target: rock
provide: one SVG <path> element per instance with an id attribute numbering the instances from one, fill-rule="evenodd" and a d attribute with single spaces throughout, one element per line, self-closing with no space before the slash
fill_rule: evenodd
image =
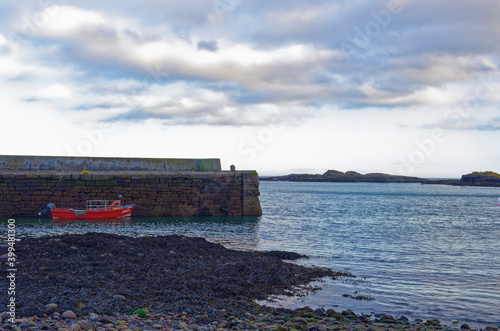
<path id="1" fill-rule="evenodd" d="M 117 300 L 126 300 L 125 296 L 121 295 L 113 295 L 113 298 Z"/>
<path id="2" fill-rule="evenodd" d="M 366 315 L 362 315 L 358 317 L 358 320 L 364 323 L 368 323 L 369 320 L 367 316 Z"/>
<path id="3" fill-rule="evenodd" d="M 60 317 L 61 316 L 59 312 L 55 312 L 51 315 L 54 317 Z"/>
<path id="4" fill-rule="evenodd" d="M 90 330 L 92 331 L 96 331 L 96 329 L 92 326 L 86 322 L 84 321 L 80 321 L 75 324 L 78 324 L 81 328 L 81 329 L 86 331 Z"/>
<path id="5" fill-rule="evenodd" d="M 46 305 L 45 308 L 50 309 L 54 309 L 58 308 L 58 305 L 55 303 L 50 303 Z"/>
<path id="6" fill-rule="evenodd" d="M 399 317 L 398 320 L 403 322 L 405 323 L 409 323 L 409 319 L 405 316 L 403 315 Z"/>
<path id="7" fill-rule="evenodd" d="M 314 313 L 318 316 L 323 317 L 321 316 L 325 316 L 325 310 L 322 308 L 318 308 L 314 310 Z"/>
<path id="8" fill-rule="evenodd" d="M 330 317 L 334 317 L 338 316 L 338 313 L 333 309 L 330 309 L 326 310 L 326 316 Z"/>
<path id="9" fill-rule="evenodd" d="M 471 327 L 467 324 L 462 324 L 460 328 L 463 329 L 471 329 Z"/>
<path id="10" fill-rule="evenodd" d="M 19 328 L 23 330 L 27 328 L 28 327 L 27 323 L 23 323 L 25 322 L 21 323 L 18 325 Z"/>
<path id="11" fill-rule="evenodd" d="M 308 258 L 308 256 L 306 255 L 299 254 L 294 252 L 282 251 L 275 250 L 271 251 L 264 251 L 260 253 L 267 256 L 272 256 L 277 257 L 283 260 L 295 260 L 303 258 Z"/>
<path id="12" fill-rule="evenodd" d="M 75 313 L 70 310 L 66 310 L 68 311 L 62 312 L 64 313 L 60 316 L 64 319 L 76 319 L 76 317 Z"/>
<path id="13" fill-rule="evenodd" d="M 380 323 L 393 323 L 395 322 L 395 318 L 393 316 L 387 315 L 383 315 L 380 319 Z"/>
<path id="14" fill-rule="evenodd" d="M 80 325 L 75 323 L 74 325 L 73 323 L 70 327 L 70 331 L 81 331 L 82 329 Z"/>
<path id="15" fill-rule="evenodd" d="M 347 311 L 348 315 L 353 316 L 357 316 L 357 314 L 353 311 L 351 309 L 347 309 Z"/>
<path id="16" fill-rule="evenodd" d="M 113 320 L 112 322 L 111 320 L 107 318 L 104 318 L 98 321 L 103 324 L 113 324 Z"/>
<path id="17" fill-rule="evenodd" d="M 453 320 L 452 323 L 453 324 L 458 324 L 458 321 L 457 320 Z"/>
<path id="18" fill-rule="evenodd" d="M 493 325 L 488 325 L 490 326 L 486 326 L 484 330 L 491 330 L 498 331 L 499 329 L 498 327 Z"/>
<path id="19" fill-rule="evenodd" d="M 296 318 L 291 320 L 293 324 L 294 323 L 301 323 L 305 325 L 307 325 L 307 320 L 306 320 L 303 318 Z"/>

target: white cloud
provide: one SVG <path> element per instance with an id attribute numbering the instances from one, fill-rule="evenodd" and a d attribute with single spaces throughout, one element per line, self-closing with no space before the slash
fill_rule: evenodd
<path id="1" fill-rule="evenodd" d="M 135 38 L 142 34 L 138 31 L 132 31 L 123 18 L 103 15 L 97 12 L 69 6 L 62 6 L 55 8 L 50 8 L 54 15 L 45 26 L 41 27 L 39 32 L 40 36 L 57 39 L 62 38 L 79 42 L 79 48 L 90 58 L 101 59 L 109 59 L 123 63 L 128 63 L 144 70 L 154 67 L 164 71 L 164 75 L 172 72 L 191 77 L 199 77 L 204 79 L 231 80 L 246 84 L 257 83 L 271 79 L 275 85 L 279 80 L 268 77 L 273 75 L 272 65 L 280 69 L 278 75 L 299 66 L 304 70 L 310 70 L 321 64 L 341 56 L 339 52 L 327 48 L 298 43 L 270 48 L 261 49 L 253 45 L 221 39 L 216 40 L 218 47 L 218 52 L 199 52 L 197 45 L 202 39 L 187 40 L 169 33 L 153 40 Z"/>
<path id="2" fill-rule="evenodd" d="M 419 105 L 426 104 L 430 105 L 443 104 L 448 104 L 456 100 L 457 95 L 453 91 L 449 91 L 446 87 L 441 88 L 433 87 L 426 87 L 423 89 L 407 95 L 388 97 L 374 97 L 370 98 L 370 102 L 375 104 L 388 105 Z M 377 93 L 372 91 L 372 95 Z"/>
<path id="3" fill-rule="evenodd" d="M 56 84 L 49 86 L 40 90 L 38 94 L 39 97 L 42 98 L 57 99 L 62 98 L 62 99 L 70 97 L 72 93 L 71 89 L 66 86 L 59 84 Z"/>
<path id="4" fill-rule="evenodd" d="M 264 169 L 273 164 L 279 170 L 294 162 L 293 168 L 329 168 L 337 162 L 347 171 L 362 163 L 377 166 L 361 172 L 382 170 L 407 148 L 411 149 L 416 136 L 426 134 L 424 124 L 440 122 L 443 113 L 478 92 L 483 96 L 470 112 L 471 123 L 464 121 L 449 131 L 483 134 L 487 130 L 493 134 L 498 129 L 497 106 L 500 96 L 499 71 L 498 20 L 495 14 L 498 4 L 480 0 L 405 2 L 405 9 L 371 38 L 368 46 L 358 50 L 349 63 L 339 51 L 340 42 L 354 38 L 356 28 L 364 28 L 375 19 L 371 13 L 385 8 L 386 1 L 327 2 L 302 0 L 286 2 L 243 1 L 220 20 L 210 21 L 216 14 L 211 1 L 184 2 L 152 0 L 126 2 L 89 0 L 78 4 L 42 7 L 41 2 L 26 4 L 10 0 L 0 14 L 0 78 L 2 113 L 11 122 L 20 123 L 27 117 L 31 131 L 41 125 L 55 132 L 56 125 L 45 117 L 57 118 L 57 126 L 65 127 L 50 136 L 50 142 L 59 152 L 65 145 L 56 139 L 78 143 L 86 137 L 81 132 L 104 122 L 120 126 L 120 131 L 106 136 L 106 140 L 134 146 L 130 155 L 159 156 L 156 141 L 176 140 L 165 149 L 170 156 L 192 157 L 196 154 L 223 154 L 223 158 L 235 155 L 240 167 Z M 260 133 L 276 120 L 286 124 L 286 130 L 279 132 L 252 163 L 248 163 L 245 155 L 238 155 L 238 143 Z M 472 141 L 465 151 L 448 144 L 447 154 L 457 161 L 477 146 Z M 105 143 L 92 152 L 106 155 L 112 149 Z M 19 151 L 33 153 L 33 145 L 21 141 Z M 43 136 L 35 146 L 43 153 Z M 305 156 L 300 161 L 292 160 L 298 153 Z M 11 109 L 19 110 L 21 115 L 10 113 Z"/>
<path id="5" fill-rule="evenodd" d="M 0 34 L 0 46 L 2 46 L 8 44 L 8 39 L 4 36 Z"/>
<path id="6" fill-rule="evenodd" d="M 41 15 L 46 14 L 46 24 L 40 24 L 40 35 L 45 37 L 60 38 L 74 37 L 91 28 L 107 24 L 107 19 L 101 14 L 95 11 L 83 10 L 77 7 L 71 6 L 51 6 L 41 10 L 36 14 Z"/>

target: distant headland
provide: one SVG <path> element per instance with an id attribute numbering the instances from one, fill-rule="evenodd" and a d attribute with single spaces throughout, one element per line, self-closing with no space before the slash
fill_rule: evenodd
<path id="1" fill-rule="evenodd" d="M 322 174 L 292 174 L 280 176 L 264 177 L 259 178 L 262 181 L 282 181 L 305 182 L 334 182 L 355 183 L 359 182 L 382 183 L 410 183 L 433 184 L 439 184 L 459 186 L 483 186 L 500 187 L 500 174 L 491 171 L 479 172 L 474 172 L 462 176 L 461 179 L 427 179 L 416 177 L 396 175 L 392 175 L 383 173 L 373 173 L 363 174 L 353 171 L 342 172 L 335 170 L 329 170 Z"/>

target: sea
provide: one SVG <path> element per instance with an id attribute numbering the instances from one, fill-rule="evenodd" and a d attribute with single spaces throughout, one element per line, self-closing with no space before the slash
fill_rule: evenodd
<path id="1" fill-rule="evenodd" d="M 276 307 L 297 308 L 307 306 L 314 308 L 321 307 L 338 311 L 351 309 L 357 313 L 403 315 L 411 319 L 437 319 L 449 325 L 455 320 L 461 324 L 466 323 L 475 328 L 483 328 L 488 325 L 500 325 L 500 207 L 498 203 L 500 188 L 394 183 L 322 183 L 276 182 L 261 181 L 260 188 L 263 213 L 262 217 L 209 217 L 129 218 L 121 220 L 83 221 L 60 221 L 31 218 L 15 218 L 18 238 L 72 233 L 103 232 L 134 236 L 153 236 L 173 234 L 202 237 L 230 248 L 242 250 L 286 250 L 310 256 L 293 262 L 308 266 L 318 266 L 351 273 L 357 277 L 339 280 L 320 280 L 311 285 L 320 286 L 321 290 L 294 297 L 275 297 L 259 303 Z"/>

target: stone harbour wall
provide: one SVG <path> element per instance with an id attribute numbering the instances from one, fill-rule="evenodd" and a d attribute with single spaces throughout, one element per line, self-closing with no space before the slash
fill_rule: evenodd
<path id="1" fill-rule="evenodd" d="M 34 156 L 12 155 L 0 155 L 0 169 L 7 170 L 31 170 L 42 171 L 46 170 L 61 171 L 76 171 L 81 172 L 85 170 L 90 171 L 221 171 L 221 160 L 217 158 L 209 159 L 190 159 L 168 158 L 137 158 L 115 157 L 74 157 L 52 156 Z"/>
<path id="2" fill-rule="evenodd" d="M 85 208 L 85 200 L 117 200 L 121 193 L 123 204 L 137 204 L 132 216 L 260 216 L 262 212 L 259 197 L 259 179 L 256 171 L 216 171 L 212 172 L 177 171 L 145 174 L 138 173 L 114 174 L 68 174 L 54 173 L 50 174 L 34 173 L 0 173 L 0 215 L 11 216 L 36 216 L 50 201 L 59 207 Z"/>

